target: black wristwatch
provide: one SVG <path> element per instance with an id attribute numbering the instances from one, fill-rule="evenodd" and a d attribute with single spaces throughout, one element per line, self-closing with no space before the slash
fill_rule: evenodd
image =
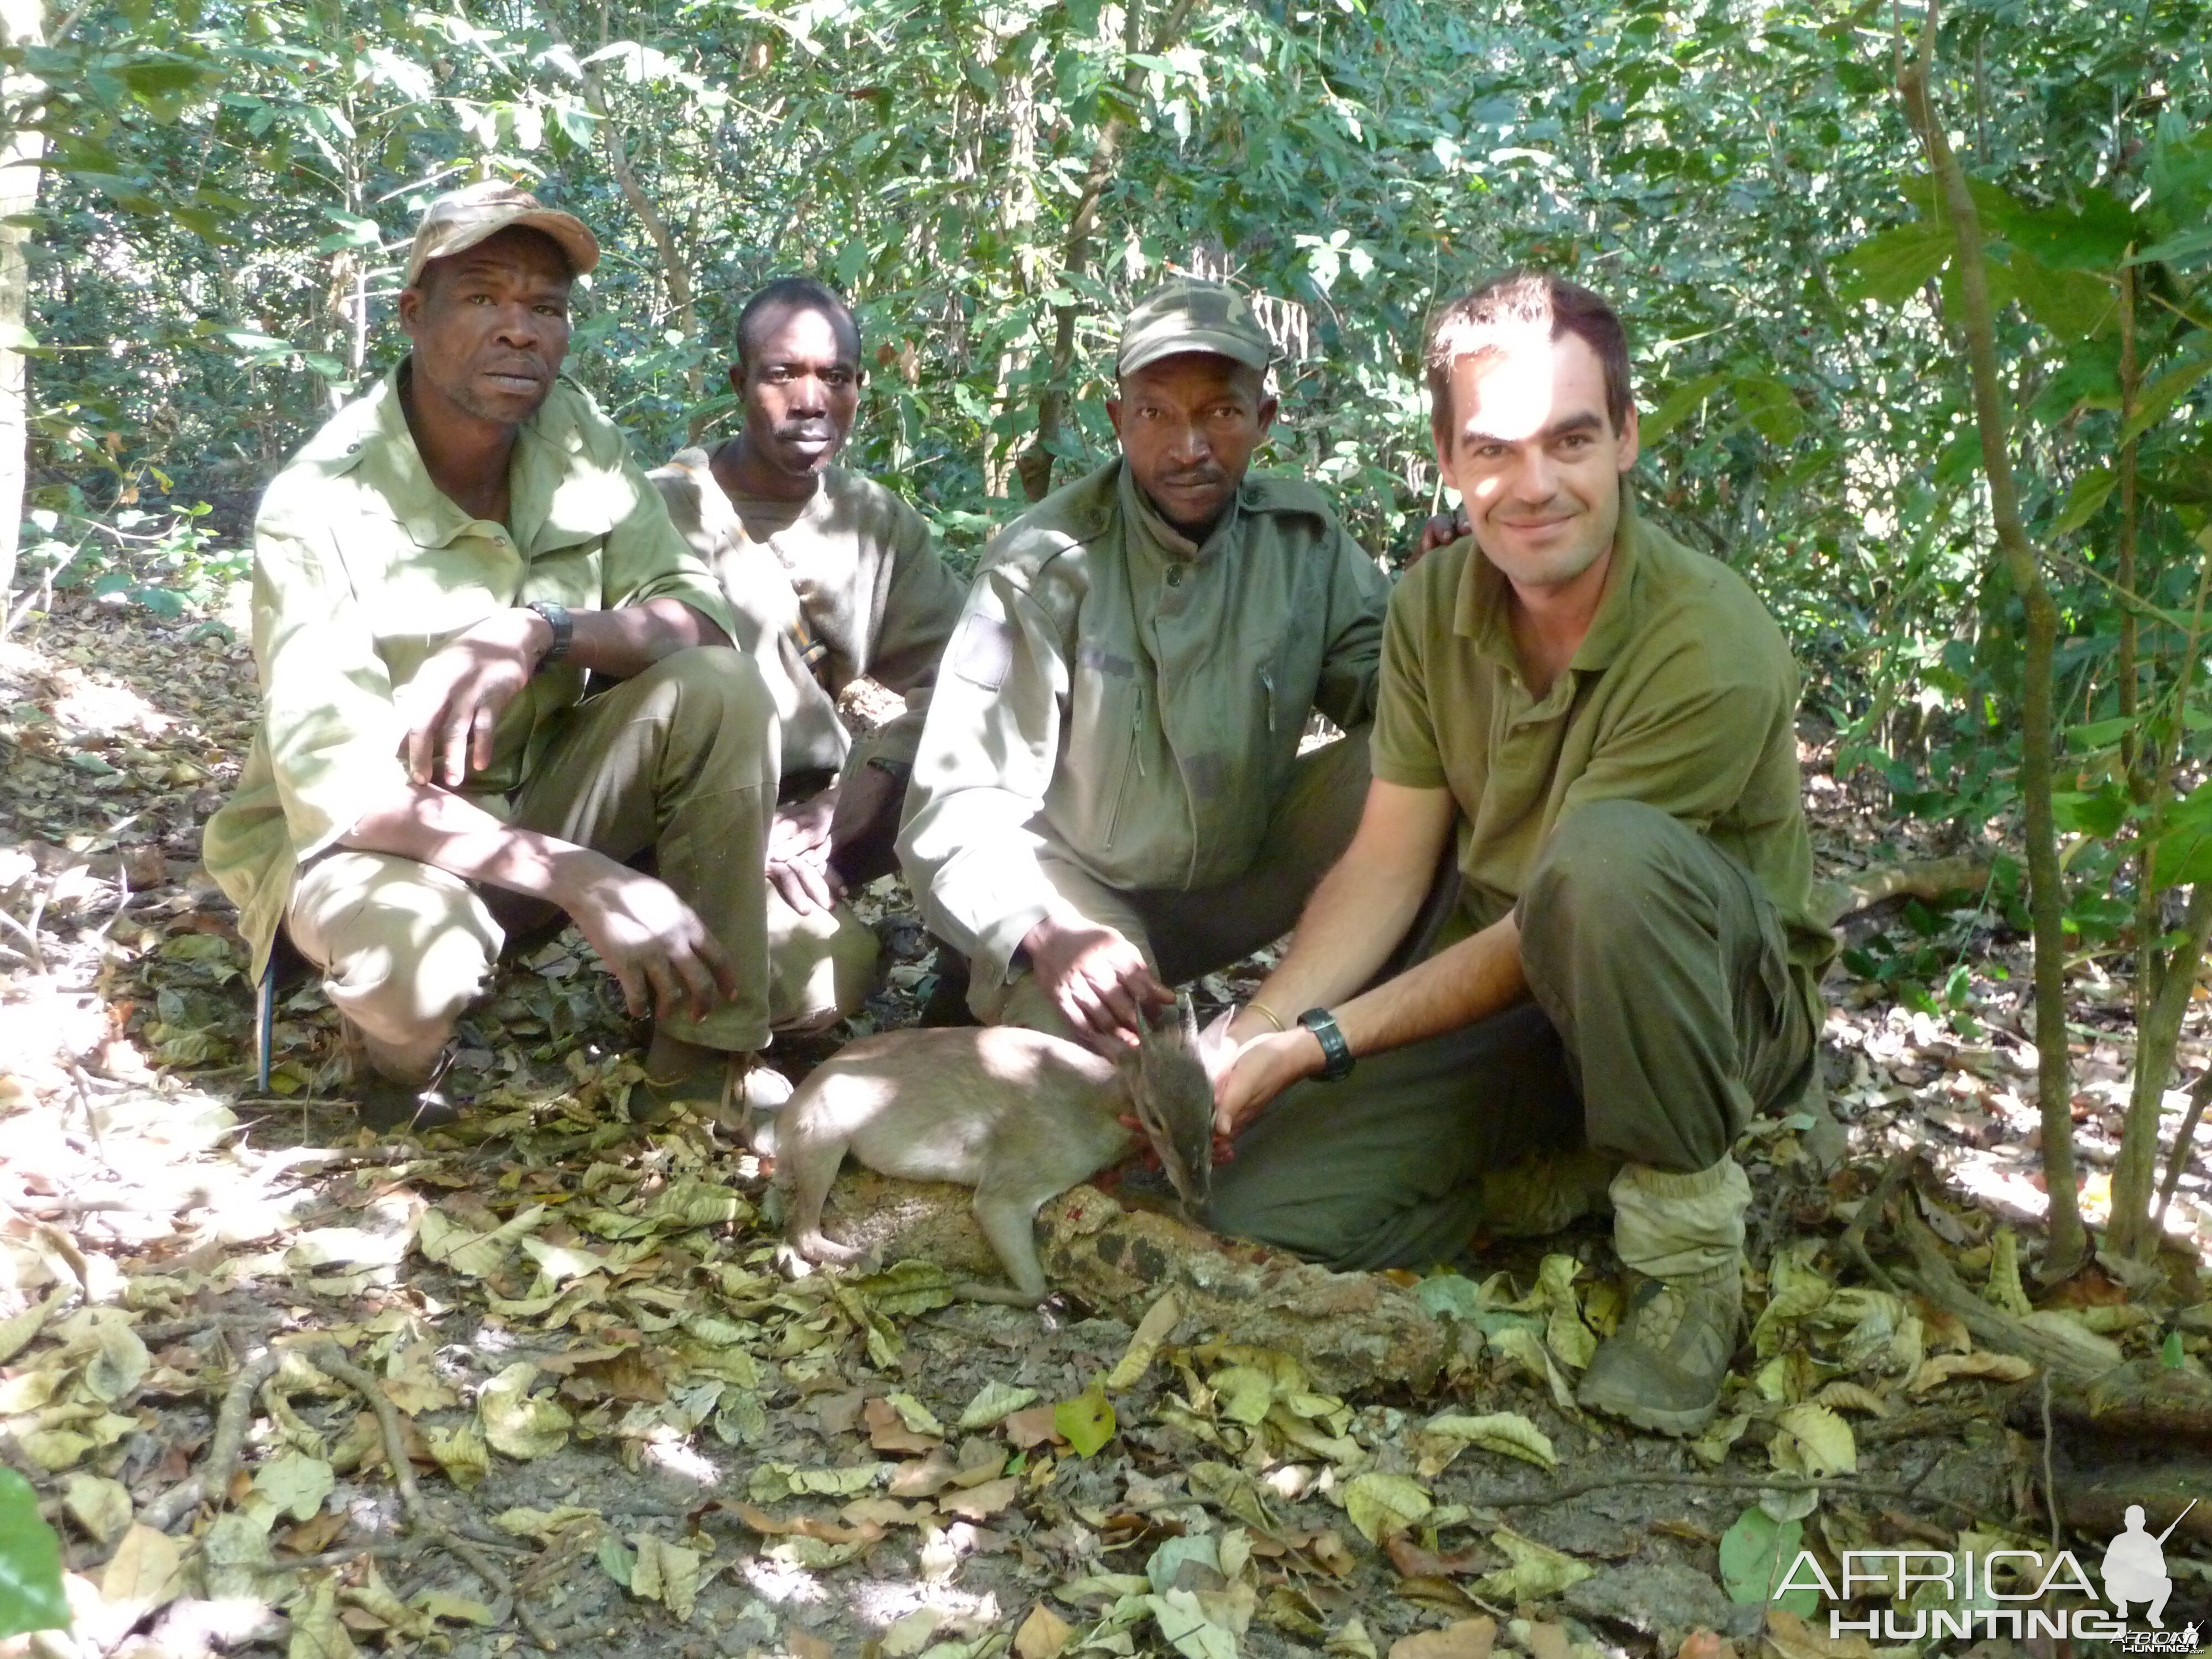
<path id="1" fill-rule="evenodd" d="M 1320 1080 L 1332 1082 L 1342 1079 L 1352 1070 L 1356 1060 L 1334 1016 L 1324 1007 L 1310 1008 L 1298 1016 L 1297 1023 L 1315 1036 L 1322 1050 L 1325 1060 Z"/>
<path id="2" fill-rule="evenodd" d="M 551 632 L 551 642 L 536 666 L 542 668 L 562 661 L 568 655 L 573 640 L 574 626 L 570 613 L 564 606 L 549 601 L 530 601 L 525 607 L 544 619 Z"/>

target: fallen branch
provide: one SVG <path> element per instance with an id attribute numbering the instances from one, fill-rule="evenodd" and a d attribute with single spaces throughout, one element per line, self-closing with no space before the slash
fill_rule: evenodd
<path id="1" fill-rule="evenodd" d="M 306 1356 L 316 1368 L 360 1393 L 378 1421 L 387 1464 L 391 1469 L 411 1528 L 447 1550 L 475 1572 L 497 1595 L 491 1622 L 495 1627 L 513 1614 L 543 1650 L 552 1651 L 557 1644 L 516 1595 L 509 1575 L 478 1546 L 447 1526 L 430 1512 L 415 1478 L 398 1411 L 383 1391 L 374 1375 L 349 1360 L 334 1342 L 325 1341 L 307 1348 Z"/>
<path id="2" fill-rule="evenodd" d="M 1987 885 L 1992 867 L 1986 859 L 1961 855 L 1864 872 L 1855 877 L 1816 884 L 1814 902 L 1832 925 L 1895 898 L 1909 896 L 1931 902 L 1949 892 L 1978 890 Z"/>
<path id="3" fill-rule="evenodd" d="M 236 1468 L 251 1420 L 252 1403 L 261 1386 L 276 1371 L 282 1355 L 265 1347 L 247 1361 L 230 1383 L 219 1408 L 209 1449 L 199 1470 L 149 1505 L 143 1520 L 161 1533 L 171 1531 L 196 1510 L 203 1501 L 221 1504 Z"/>
<path id="4" fill-rule="evenodd" d="M 1469 1507 L 1494 1509 L 1552 1504 L 1600 1490 L 1626 1486 L 1654 1486 L 1728 1491 L 1771 1490 L 1905 1499 L 1933 1504 L 1954 1511 L 1972 1522 L 1978 1513 L 1968 1506 L 1918 1492 L 1912 1487 L 1850 1480 L 1815 1479 L 1776 1475 L 1696 1474 L 1654 1472 L 1623 1474 L 1595 1477 L 1534 1493 L 1476 1493 L 1466 1500 Z"/>

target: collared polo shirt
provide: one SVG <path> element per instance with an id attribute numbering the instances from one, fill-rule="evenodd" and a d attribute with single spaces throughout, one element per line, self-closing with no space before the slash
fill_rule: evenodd
<path id="1" fill-rule="evenodd" d="M 405 422 L 399 390 L 408 362 L 339 412 L 296 455 L 265 492 L 255 523 L 253 638 L 263 694 L 263 716 L 235 794 L 210 820 L 203 842 L 205 866 L 236 903 L 259 974 L 301 864 L 337 842 L 369 808 L 404 782 L 397 691 L 454 636 L 497 611 L 540 599 L 586 610 L 674 596 L 728 632 L 732 623 L 716 578 L 687 548 L 617 430 L 581 389 L 564 380 L 520 430 L 510 468 L 508 523 L 474 520 L 434 483 Z M 585 674 L 571 663 L 536 674 L 497 723 L 493 766 L 468 778 L 463 792 L 497 813 L 551 740 L 559 714 L 583 696 Z"/>
<path id="2" fill-rule="evenodd" d="M 1372 760 L 1374 776 L 1407 787 L 1449 788 L 1458 808 L 1457 849 L 1466 921 L 1480 929 L 1513 909 L 1546 838 L 1560 820 L 1593 799 L 1632 799 L 1661 809 L 1694 829 L 1751 872 L 1773 902 L 1808 990 L 1835 949 L 1832 933 L 1811 906 L 1811 861 L 1793 726 L 1799 678 L 1781 632 L 1747 583 L 1718 560 L 1692 551 L 1638 517 L 1626 492 L 1603 594 L 1586 638 L 1541 698 L 1529 693 L 1511 633 L 1509 582 L 1469 538 L 1429 555 L 1401 580 L 1389 604 Z"/>

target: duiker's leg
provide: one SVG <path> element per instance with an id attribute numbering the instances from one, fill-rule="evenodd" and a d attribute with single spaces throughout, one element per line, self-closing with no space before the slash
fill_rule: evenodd
<path id="1" fill-rule="evenodd" d="M 1016 1187 L 995 1182 L 988 1176 L 976 1188 L 972 1208 L 983 1233 L 1006 1270 L 1012 1287 L 965 1283 L 957 1287 L 960 1295 L 973 1299 L 1033 1306 L 1045 1298 L 1047 1281 L 1035 1243 L 1035 1216 L 1045 1196 L 1035 1194 L 1033 1182 Z"/>
<path id="2" fill-rule="evenodd" d="M 778 1184 L 785 1187 L 789 1205 L 785 1230 L 787 1243 L 809 1261 L 827 1264 L 850 1262 L 865 1254 L 864 1249 L 831 1239 L 821 1231 L 822 1212 L 847 1151 L 847 1139 L 809 1136 L 799 1121 L 811 1097 L 805 1088 L 783 1109 L 783 1129 L 776 1147 Z"/>

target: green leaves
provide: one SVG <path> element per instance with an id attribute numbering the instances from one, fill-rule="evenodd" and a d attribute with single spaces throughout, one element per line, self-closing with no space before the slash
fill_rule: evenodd
<path id="1" fill-rule="evenodd" d="M 1885 306 L 1895 307 L 1918 292 L 1946 266 L 1955 247 L 1948 228 L 1920 220 L 1877 233 L 1860 243 L 1839 261 L 1838 291 L 1848 300 L 1872 300 Z"/>
<path id="2" fill-rule="evenodd" d="M 1777 1597 L 1773 1588 L 1784 1579 L 1803 1542 L 1802 1521 L 1776 1522 L 1762 1507 L 1753 1504 L 1723 1533 L 1719 1547 L 1719 1565 L 1723 1583 L 1731 1600 L 1741 1604 L 1765 1604 L 1771 1601 L 1803 1619 L 1815 1611 L 1818 1596 L 1814 1589 L 1794 1589 Z"/>
<path id="3" fill-rule="evenodd" d="M 70 1621 L 61 1579 L 59 1538 L 39 1515 L 37 1494 L 29 1483 L 14 1470 L 0 1465 L 0 1638 L 26 1632 L 68 1626 Z"/>

